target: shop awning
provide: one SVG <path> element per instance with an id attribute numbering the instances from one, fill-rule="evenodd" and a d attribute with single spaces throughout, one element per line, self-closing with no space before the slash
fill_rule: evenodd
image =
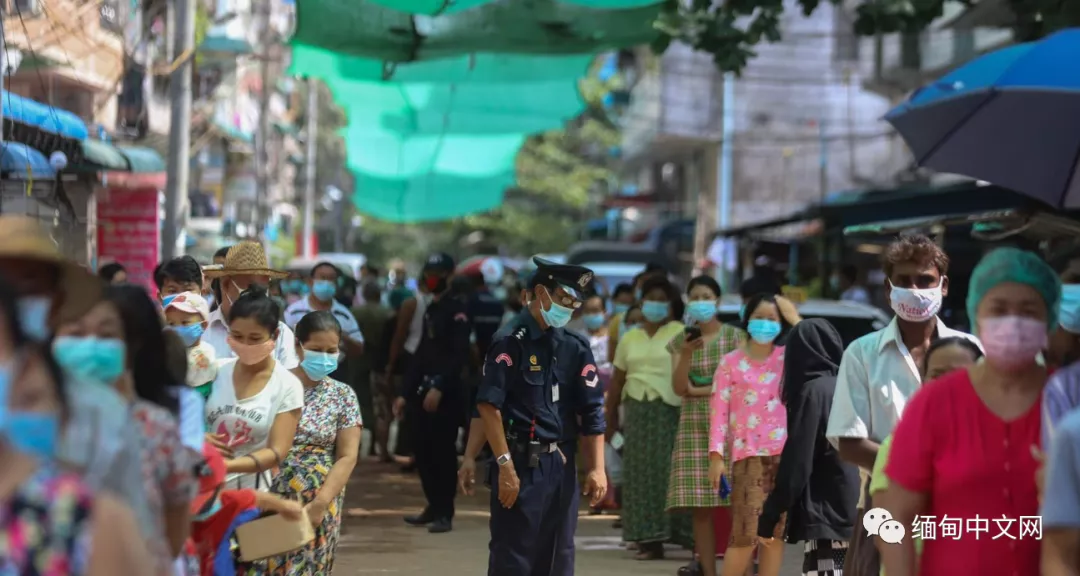
<path id="1" fill-rule="evenodd" d="M 76 115 L 68 111 L 50 106 L 3 90 L 0 94 L 3 118 L 31 126 L 69 138 L 77 140 L 84 140 L 88 138 L 89 134 L 86 124 Z"/>
<path id="2" fill-rule="evenodd" d="M 89 140 L 80 141 L 84 162 L 88 168 L 112 171 L 128 171 L 130 167 L 127 159 L 119 148 L 98 140 Z"/>
<path id="3" fill-rule="evenodd" d="M 41 152 L 22 143 L 7 141 L 0 144 L 0 171 L 14 179 L 53 179 L 57 175 L 47 159 Z"/>
<path id="4" fill-rule="evenodd" d="M 120 147 L 118 149 L 128 161 L 129 167 L 131 172 L 140 173 L 150 173 L 165 172 L 166 166 L 164 159 L 155 151 L 149 148 L 137 147 Z"/>

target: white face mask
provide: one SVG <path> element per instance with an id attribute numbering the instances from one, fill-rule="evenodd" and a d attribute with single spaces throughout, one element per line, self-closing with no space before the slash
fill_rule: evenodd
<path id="1" fill-rule="evenodd" d="M 947 277 L 942 277 L 937 287 L 925 289 L 911 289 L 892 286 L 891 281 L 890 303 L 893 310 L 901 319 L 911 322 L 924 322 L 936 316 L 942 306 L 942 286 Z"/>

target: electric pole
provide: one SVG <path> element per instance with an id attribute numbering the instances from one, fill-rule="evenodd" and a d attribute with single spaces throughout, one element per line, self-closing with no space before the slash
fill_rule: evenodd
<path id="1" fill-rule="evenodd" d="M 192 98 L 192 68 L 194 45 L 194 25 L 196 9 L 195 0 L 174 0 L 168 4 L 168 10 L 173 12 L 172 21 L 175 25 L 173 54 L 182 60 L 177 66 L 175 62 L 170 77 L 170 97 L 171 105 L 169 146 L 167 162 L 167 172 L 165 218 L 162 241 L 162 262 L 178 256 L 177 246 L 180 234 L 181 209 L 185 204 L 189 186 L 189 175 L 190 161 L 189 156 Z"/>
<path id="2" fill-rule="evenodd" d="M 269 161 L 268 146 L 270 125 L 269 120 L 270 82 L 270 63 L 273 39 L 270 24 L 270 0 L 255 0 L 259 10 L 257 29 L 262 40 L 260 50 L 260 72 L 261 86 L 258 103 L 259 116 L 255 143 L 256 171 L 256 220 L 257 234 L 269 254 L 269 241 L 266 235 L 266 231 L 269 221 Z"/>
<path id="3" fill-rule="evenodd" d="M 315 79 L 309 78 L 307 83 L 306 152 L 303 225 L 302 253 L 304 258 L 311 259 L 315 257 L 315 247 L 312 241 L 314 234 L 314 208 L 316 188 L 316 171 L 318 124 L 318 84 Z"/>

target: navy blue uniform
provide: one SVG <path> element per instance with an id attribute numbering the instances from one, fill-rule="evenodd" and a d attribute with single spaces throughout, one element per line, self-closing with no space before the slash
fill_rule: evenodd
<path id="1" fill-rule="evenodd" d="M 577 434 L 598 435 L 604 432 L 603 402 L 590 346 L 581 337 L 559 329 L 542 330 L 529 311 L 525 310 L 498 332 L 486 356 L 477 404 L 486 403 L 500 409 L 520 487 L 517 503 L 507 511 L 498 500 L 498 465 L 489 466 L 489 482 L 492 488 L 489 557 L 489 576 L 573 574 L 573 531 L 576 526 L 576 507 L 577 487 L 573 448 Z M 531 441 L 541 445 L 545 450 L 534 468 L 528 466 L 528 446 Z M 560 444 L 571 447 L 568 454 L 558 450 Z"/>
<path id="2" fill-rule="evenodd" d="M 457 453 L 455 444 L 459 427 L 462 423 L 467 399 L 462 373 L 468 359 L 471 328 L 464 301 L 450 297 L 443 297 L 430 303 L 425 310 L 420 343 L 404 378 L 402 396 L 406 399 L 407 417 L 413 424 L 415 460 L 428 506 L 423 516 L 436 519 L 453 519 L 456 490 Z M 438 409 L 431 414 L 423 409 L 422 402 L 430 389 L 440 390 L 442 394 Z"/>

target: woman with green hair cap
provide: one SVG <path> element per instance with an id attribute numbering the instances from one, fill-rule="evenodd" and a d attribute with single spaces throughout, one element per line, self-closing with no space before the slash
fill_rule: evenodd
<path id="1" fill-rule="evenodd" d="M 1033 450 L 1040 444 L 1041 416 L 1040 398 L 1049 373 L 1040 356 L 1057 324 L 1061 287 L 1057 274 L 1036 254 L 1013 248 L 998 248 L 986 254 L 971 274 L 967 310 L 985 350 L 985 359 L 969 368 L 957 370 L 929 382 L 911 398 L 896 429 L 885 472 L 891 484 L 874 504 L 889 511 L 896 522 L 883 524 L 880 530 L 901 535 L 907 526 L 914 533 L 899 544 L 879 546 L 887 575 L 979 574 L 985 576 L 1040 573 L 1040 541 L 1033 537 L 1031 522 L 1040 514 L 1035 477 L 1039 464 Z M 989 538 L 930 538 L 914 524 L 917 518 L 999 519 L 988 523 Z M 911 537 L 923 540 L 924 552 L 916 561 Z M 1017 519 L 1011 524 L 1000 523 L 1000 518 Z M 970 521 L 959 533 L 972 530 Z"/>

